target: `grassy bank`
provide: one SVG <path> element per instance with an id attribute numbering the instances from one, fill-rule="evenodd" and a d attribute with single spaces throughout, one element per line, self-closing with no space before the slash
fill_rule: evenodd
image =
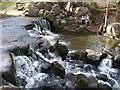
<path id="1" fill-rule="evenodd" d="M 0 2 L 0 10 L 4 10 L 9 7 L 16 4 L 14 3 L 16 2 Z"/>

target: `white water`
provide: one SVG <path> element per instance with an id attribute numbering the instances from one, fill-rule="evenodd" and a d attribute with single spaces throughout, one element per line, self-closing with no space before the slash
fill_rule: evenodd
<path id="1" fill-rule="evenodd" d="M 49 75 L 45 73 L 41 73 L 41 67 L 48 67 L 49 65 L 49 63 L 58 62 L 61 66 L 65 68 L 65 73 L 73 73 L 74 75 L 83 74 L 87 76 L 87 77 L 92 76 L 96 77 L 96 75 L 97 71 L 92 70 L 88 72 L 87 73 L 84 69 L 77 67 L 76 68 L 76 64 L 74 64 L 65 60 L 66 61 L 62 61 L 61 57 L 56 54 L 57 53 L 51 53 L 48 49 L 48 53 L 46 53 L 50 56 L 49 58 L 45 56 L 41 53 L 36 50 L 37 49 L 39 49 L 35 47 L 30 47 L 30 49 L 34 52 L 33 55 L 34 56 L 38 55 L 41 59 L 37 60 L 33 59 L 33 57 L 23 56 L 16 56 L 14 60 L 15 60 L 17 75 L 19 78 L 26 79 L 24 80 L 28 83 L 25 85 L 25 89 L 26 88 L 34 88 L 39 86 L 40 85 L 45 84 L 42 82 L 48 82 Z M 32 30 L 34 30 L 34 32 L 29 30 L 28 33 L 29 31 L 30 36 L 35 37 L 42 37 L 44 38 L 46 36 L 58 36 L 57 34 L 53 34 L 50 30 L 49 24 L 47 25 L 46 26 L 47 21 L 43 20 L 38 20 L 36 24 L 35 22 L 36 27 Z M 105 74 L 108 75 L 108 78 L 113 79 L 110 75 L 110 73 L 117 73 L 117 70 L 113 68 L 112 67 L 112 63 L 111 59 L 103 59 L 101 63 L 98 68 L 100 71 L 100 72 Z M 57 80 L 53 80 L 56 78 L 54 77 L 50 83 L 58 83 L 58 77 Z M 108 85 L 111 86 L 108 82 L 105 82 L 101 80 L 97 80 L 100 82 L 98 83 L 103 83 Z M 114 78 L 115 84 L 113 87 L 117 87 L 118 85 L 117 81 Z M 60 41 L 60 43 L 70 45 L 65 42 L 64 41 Z M 72 50 L 71 50 L 69 53 L 76 52 Z M 73 61 L 68 57 L 67 59 L 70 61 Z M 84 66 L 86 66 L 89 64 L 84 64 Z M 24 86 L 20 86 L 23 87 L 24 87 Z M 42 29 L 41 27 L 42 25 Z"/>

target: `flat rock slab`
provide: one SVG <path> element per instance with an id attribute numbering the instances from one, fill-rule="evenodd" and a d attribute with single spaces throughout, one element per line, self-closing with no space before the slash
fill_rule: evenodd
<path id="1" fill-rule="evenodd" d="M 9 70 L 12 64 L 12 61 L 10 57 L 8 52 L 6 51 L 9 50 L 14 49 L 16 47 L 20 47 L 20 48 L 30 45 L 28 44 L 33 44 L 38 42 L 41 41 L 36 38 L 30 37 L 28 32 L 26 32 L 28 31 L 24 29 L 24 26 L 31 23 L 31 21 L 35 20 L 32 18 L 20 16 L 21 17 L 14 17 L 2 20 L 0 20 L 0 30 L 1 34 L 0 32 L 1 36 L 0 34 L 0 40 L 2 44 L 0 46 L 0 54 L 1 52 L 0 56 L 1 60 L 0 58 L 0 65 L 3 65 L 1 66 L 0 67 L 0 72 L 5 72 Z"/>
<path id="2" fill-rule="evenodd" d="M 36 41 L 36 39 L 29 36 L 28 32 L 24 29 L 24 25 L 30 24 L 32 20 L 33 21 L 35 19 L 27 17 L 20 16 L 22 17 L 14 17 L 7 19 L 1 20 L 0 23 L 1 23 L 0 28 L 1 28 L 0 31 L 2 35 L 0 38 L 0 39 L 2 42 L 2 46 L 0 48 L 6 49 L 8 47 L 14 46 L 14 45 L 18 46 L 22 44 L 22 45 L 24 44 L 28 44 L 32 43 Z"/>

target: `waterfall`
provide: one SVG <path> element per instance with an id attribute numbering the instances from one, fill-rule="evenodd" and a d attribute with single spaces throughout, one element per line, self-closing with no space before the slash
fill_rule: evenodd
<path id="1" fill-rule="evenodd" d="M 19 85 L 22 88 L 37 88 L 43 85 L 53 86 L 57 84 L 57 86 L 61 86 L 62 88 L 62 84 L 59 83 L 63 80 L 63 79 L 58 76 L 53 75 L 53 72 L 52 74 L 47 73 L 43 73 L 42 70 L 43 67 L 46 68 L 50 66 L 52 64 L 50 63 L 56 62 L 60 64 L 65 70 L 65 74 L 67 74 L 71 73 L 75 75 L 77 75 L 82 74 L 87 76 L 88 79 L 91 76 L 97 77 L 95 76 L 99 73 L 103 73 L 107 75 L 109 79 L 111 79 L 116 82 L 115 83 L 114 87 L 117 87 L 118 85 L 117 80 L 120 80 L 115 77 L 118 77 L 117 73 L 119 72 L 116 69 L 112 68 L 112 60 L 108 58 L 104 59 L 103 59 L 98 68 L 101 71 L 96 71 L 94 70 L 92 65 L 81 62 L 83 61 L 77 61 L 80 63 L 76 63 L 74 59 L 73 61 L 72 58 L 68 55 L 68 57 L 63 61 L 60 56 L 59 56 L 57 52 L 49 52 L 51 51 L 47 48 L 44 52 L 45 53 L 40 52 L 40 48 L 41 49 L 38 44 L 33 44 L 35 45 L 30 45 L 28 52 L 31 54 L 27 56 L 23 55 L 20 53 L 17 55 L 15 55 L 14 62 L 16 67 L 16 71 L 18 79 Z M 35 28 L 32 28 L 34 29 L 30 31 L 30 30 L 28 31 L 31 36 L 36 37 L 41 37 L 45 38 L 45 37 L 50 39 L 51 38 L 46 36 L 56 36 L 56 34 L 52 33 L 50 28 L 50 24 L 46 19 L 42 18 L 43 19 L 39 19 L 33 22 L 35 24 Z M 108 82 L 104 82 L 103 80 L 99 80 L 99 82 L 100 82 L 110 85 Z M 72 53 L 76 52 L 72 50 L 68 52 L 70 53 L 68 54 Z M 66 42 L 61 41 L 60 43 L 64 43 L 66 46 Z M 46 45 L 44 44 L 40 47 L 44 47 Z M 83 67 L 81 69 L 82 64 L 83 63 Z M 33 30 L 34 32 L 34 33 L 32 32 Z M 87 69 L 89 70 L 84 70 Z M 37 31 L 37 35 L 36 33 Z M 80 65 L 81 63 L 81 67 Z M 64 80 L 66 80 L 65 78 Z"/>
<path id="2" fill-rule="evenodd" d="M 99 67 L 99 70 L 103 71 L 101 72 L 109 73 L 109 72 L 112 68 L 112 63 L 111 59 L 103 59 Z"/>

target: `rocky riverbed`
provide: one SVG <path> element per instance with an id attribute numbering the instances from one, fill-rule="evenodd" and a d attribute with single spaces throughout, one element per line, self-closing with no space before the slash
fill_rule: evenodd
<path id="1" fill-rule="evenodd" d="M 96 88 L 100 90 L 102 89 L 106 89 L 111 90 L 115 88 L 119 90 L 120 78 L 120 62 L 119 49 L 120 47 L 118 43 L 115 48 L 113 48 L 110 52 L 109 50 L 105 51 L 99 52 L 96 50 L 87 49 L 85 50 L 73 50 L 67 47 L 65 41 L 62 40 L 64 39 L 58 39 L 60 38 L 59 34 L 52 33 L 51 30 L 50 24 L 45 18 L 37 19 L 21 17 L 15 17 L 17 18 L 12 18 L 2 21 L 2 25 L 3 39 L 3 46 L 1 47 L 2 53 L 2 61 L 1 59 L 2 67 L 1 66 L 0 71 L 2 74 L 2 86 L 6 86 L 3 88 L 29 88 L 50 89 L 77 89 L 82 88 L 80 89 L 89 88 Z"/>

